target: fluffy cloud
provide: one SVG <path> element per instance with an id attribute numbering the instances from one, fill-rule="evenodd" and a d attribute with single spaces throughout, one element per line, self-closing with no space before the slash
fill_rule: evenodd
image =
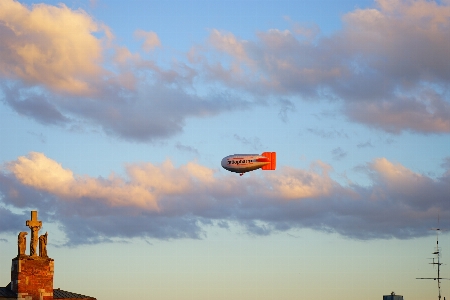
<path id="1" fill-rule="evenodd" d="M 265 234 L 297 228 L 308 228 L 337 232 L 345 236 L 362 239 L 375 238 L 407 238 L 426 234 L 426 229 L 432 226 L 439 212 L 444 223 L 450 213 L 450 206 L 446 200 L 449 192 L 450 180 L 448 167 L 442 178 L 434 179 L 415 173 L 401 165 L 381 157 L 363 167 L 372 180 L 371 186 L 341 185 L 330 177 L 331 167 L 320 162 L 313 164 L 309 170 L 282 168 L 275 172 L 253 172 L 240 177 L 235 174 L 222 175 L 216 171 L 194 163 L 190 163 L 177 167 L 169 161 L 156 165 L 149 163 L 131 164 L 126 166 L 126 179 L 113 174 L 107 178 L 97 178 L 77 175 L 41 153 L 31 153 L 8 163 L 0 174 L 0 202 L 11 207 L 44 210 L 42 218 L 59 222 L 67 234 L 69 244 L 102 242 L 117 237 L 125 238 L 137 236 L 162 239 L 186 237 L 191 238 L 202 238 L 204 226 L 232 222 L 240 224 L 251 234 Z M 1 218 L 11 220 L 17 216 L 5 208 L 0 208 Z M 1 227 L 3 231 L 19 230 L 18 224 L 13 222 L 5 227 Z"/>
<path id="2" fill-rule="evenodd" d="M 63 4 L 58 7 L 41 4 L 36 4 L 30 9 L 16 1 L 6 0 L 0 2 L 0 33 L 2 37 L 2 46 L 0 50 L 0 73 L 10 78 L 22 80 L 30 84 L 43 84 L 54 90 L 68 92 L 81 95 L 94 92 L 94 87 L 89 83 L 98 77 L 104 76 L 105 72 L 100 65 L 102 58 L 102 40 L 95 37 L 93 33 L 102 33 L 107 38 L 111 38 L 108 28 L 96 22 L 83 11 L 72 11 Z"/>
<path id="3" fill-rule="evenodd" d="M 2 101 L 21 114 L 48 125 L 93 124 L 102 128 L 107 134 L 134 141 L 149 141 L 169 137 L 182 131 L 186 118 L 209 116 L 250 107 L 248 99 L 254 98 L 265 104 L 271 95 L 285 100 L 280 101 L 282 120 L 287 121 L 286 112 L 295 110 L 295 101 L 314 100 L 341 101 L 343 113 L 351 120 L 393 133 L 408 131 L 424 133 L 450 133 L 450 99 L 446 87 L 450 82 L 450 6 L 448 2 L 417 0 L 375 1 L 375 8 L 357 9 L 343 16 L 343 28 L 329 36 L 320 36 L 316 28 L 302 28 L 294 23 L 292 30 L 273 29 L 256 33 L 254 40 L 242 40 L 233 33 L 212 29 L 206 43 L 192 48 L 186 56 L 171 58 L 170 63 L 157 62 L 116 43 L 110 30 L 82 10 L 72 10 L 63 5 L 55 6 L 40 4 L 28 7 L 13 0 L 5 0 L 0 3 L 0 33 L 2 37 L 2 46 L 0 50 L 0 68 Z M 162 45 L 156 32 L 137 30 L 134 37 L 143 40 L 143 51 L 151 51 Z"/>
<path id="4" fill-rule="evenodd" d="M 128 183 L 112 174 L 108 179 L 97 178 L 96 179 L 85 176 L 80 176 L 74 177 L 73 173 L 69 170 L 65 169 L 59 164 L 40 153 L 31 152 L 29 157 L 19 157 L 17 161 L 8 164 L 7 168 L 21 184 L 53 195 L 61 199 L 68 201 L 75 201 L 78 199 L 94 199 L 98 201 L 105 201 L 111 206 L 136 206 L 150 210 L 157 210 L 157 205 L 155 196 L 161 190 L 168 194 L 172 192 L 183 192 L 183 187 L 179 185 L 161 185 L 165 180 L 149 183 L 143 178 L 141 173 L 149 170 L 148 174 L 152 174 L 153 168 L 140 172 L 136 168 L 130 167 L 129 173 L 133 181 Z M 164 170 L 170 170 L 170 165 L 164 164 Z"/>
<path id="5" fill-rule="evenodd" d="M 108 206 L 135 207 L 146 210 L 164 212 L 164 208 L 170 207 L 169 199 L 181 196 L 202 194 L 209 191 L 213 194 L 229 197 L 235 195 L 233 185 L 239 190 L 245 186 L 229 176 L 220 180 L 214 176 L 214 171 L 192 162 L 177 168 L 169 161 L 165 161 L 160 166 L 148 163 L 136 165 L 132 164 L 125 166 L 129 181 L 112 174 L 107 178 L 92 178 L 88 176 L 74 176 L 71 171 L 63 168 L 60 164 L 41 153 L 31 152 L 27 157 L 23 156 L 12 162 L 6 163 L 6 168 L 21 185 L 56 196 L 59 199 L 66 201 L 76 201 L 80 199 L 90 199 L 106 203 Z M 317 166 L 324 174 L 287 169 L 284 176 L 275 177 L 266 175 L 269 185 L 253 181 L 246 189 L 255 191 L 259 196 L 289 200 L 296 199 L 321 197 L 332 192 L 333 184 L 328 175 L 329 166 L 319 163 Z M 164 202 L 163 207 L 158 204 Z"/>
<path id="6" fill-rule="evenodd" d="M 207 54 L 197 51 L 198 58 L 192 60 L 201 62 L 208 76 L 233 88 L 240 88 L 257 94 L 294 95 L 310 99 L 339 99 L 343 101 L 343 112 L 353 120 L 394 133 L 408 130 L 425 133 L 450 133 L 450 100 L 445 88 L 450 82 L 450 6 L 448 2 L 418 0 L 414 1 L 392 1 L 378 0 L 376 8 L 358 9 L 343 16 L 344 28 L 328 37 L 302 34 L 307 30 L 282 30 L 273 29 L 266 32 L 259 32 L 255 41 L 241 40 L 231 33 L 212 31 L 208 44 L 226 56 L 232 61 L 215 61 L 206 59 Z"/>
<path id="7" fill-rule="evenodd" d="M 99 126 L 108 134 L 133 141 L 148 141 L 173 135 L 181 131 L 186 118 L 192 116 L 202 117 L 217 114 L 223 111 L 241 108 L 246 104 L 223 93 L 219 92 L 205 96 L 199 96 L 189 91 L 196 71 L 183 63 L 174 62 L 169 69 L 160 68 L 154 61 L 143 59 L 139 53 L 133 53 L 125 47 L 116 44 L 113 36 L 108 27 L 96 21 L 83 10 L 71 10 L 63 4 L 56 6 L 39 4 L 28 7 L 14 0 L 5 0 L 0 3 L 0 33 L 2 37 L 2 46 L 0 50 L 0 95 L 0 99 L 20 114 L 34 119 L 42 124 L 66 126 L 84 124 L 91 124 Z M 135 37 L 144 39 L 143 47 L 147 52 L 161 45 L 157 33 L 138 30 Z"/>

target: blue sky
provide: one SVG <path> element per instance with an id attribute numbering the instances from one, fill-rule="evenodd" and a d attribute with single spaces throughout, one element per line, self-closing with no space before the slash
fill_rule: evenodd
<path id="1" fill-rule="evenodd" d="M 107 299 L 154 296 L 163 299 L 296 299 L 317 295 L 337 299 L 377 299 L 393 290 L 409 299 L 420 299 L 437 294 L 434 282 L 418 282 L 415 277 L 432 277 L 434 270 L 427 263 L 436 241 L 430 228 L 436 227 L 439 214 L 441 227 L 449 228 L 450 157 L 450 1 L 361 1 L 129 1 L 4 1 L 0 2 L 0 160 L 0 241 L 2 265 L 8 265 L 16 253 L 16 237 L 32 210 L 37 210 L 49 235 L 49 255 L 55 259 L 55 287 Z M 256 171 L 240 176 L 220 168 L 221 158 L 234 153 L 258 153 L 277 151 L 277 171 Z M 440 239 L 444 254 L 450 247 L 445 234 Z M 8 284 L 9 273 L 0 274 L 0 280 Z M 443 296 L 450 287 L 443 282 Z"/>

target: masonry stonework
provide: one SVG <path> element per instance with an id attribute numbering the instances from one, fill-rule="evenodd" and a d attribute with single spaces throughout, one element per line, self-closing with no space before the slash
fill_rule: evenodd
<path id="1" fill-rule="evenodd" d="M 96 298 L 53 288 L 54 268 L 54 260 L 48 257 L 47 250 L 47 245 L 48 233 L 39 236 L 39 231 L 42 226 L 42 221 L 38 221 L 38 215 L 37 211 L 31 211 L 31 220 L 26 220 L 26 226 L 30 227 L 31 233 L 29 255 L 26 254 L 26 238 L 27 232 L 20 232 L 17 240 L 18 250 L 17 257 L 12 259 L 11 272 L 11 282 L 5 287 L 0 287 L 0 299 L 35 300 L 96 300 Z M 37 251 L 39 243 L 39 256 Z"/>
<path id="2" fill-rule="evenodd" d="M 26 256 L 28 257 L 17 257 L 12 260 L 11 275 L 11 290 L 17 293 L 18 299 L 35 300 L 53 300 L 53 285 L 54 263 L 53 259 L 49 258 L 33 257 Z"/>
<path id="3" fill-rule="evenodd" d="M 17 294 L 17 299 L 24 300 L 53 300 L 53 286 L 54 264 L 54 260 L 48 257 L 45 250 L 45 256 L 40 253 L 39 257 L 36 251 L 38 240 L 42 244 L 40 248 L 45 249 L 47 239 L 47 233 L 41 241 L 38 237 L 38 233 L 42 225 L 42 221 L 38 221 L 38 215 L 37 211 L 31 211 L 31 220 L 27 220 L 26 224 L 31 230 L 30 252 L 29 256 L 25 254 L 26 242 L 26 232 L 19 233 L 18 240 L 18 254 L 16 258 L 12 259 L 11 272 L 11 290 Z"/>

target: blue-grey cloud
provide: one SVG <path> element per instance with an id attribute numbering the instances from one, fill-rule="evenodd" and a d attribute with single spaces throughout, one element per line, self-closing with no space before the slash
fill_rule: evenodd
<path id="1" fill-rule="evenodd" d="M 428 228 L 436 226 L 436 218 L 440 214 L 442 227 L 450 227 L 450 206 L 448 199 L 450 184 L 450 172 L 447 160 L 443 164 L 446 168 L 443 174 L 434 178 L 413 172 L 403 166 L 384 159 L 377 159 L 358 169 L 370 178 L 370 184 L 362 186 L 356 184 L 342 185 L 331 179 L 331 167 L 319 162 L 308 170 L 288 168 L 280 168 L 276 177 L 267 172 L 262 175 L 248 174 L 242 177 L 232 175 L 220 176 L 212 170 L 193 163 L 177 168 L 167 162 L 163 165 L 139 164 L 127 166 L 127 178 L 93 178 L 76 176 L 50 159 L 35 154 L 6 164 L 8 168 L 0 173 L 0 198 L 1 232 L 23 231 L 23 224 L 29 213 L 20 215 L 12 212 L 8 207 L 24 210 L 39 209 L 40 218 L 47 222 L 56 222 L 66 234 L 68 245 L 109 242 L 117 238 L 171 239 L 186 238 L 200 239 L 206 236 L 205 226 L 228 228 L 230 223 L 239 225 L 250 235 L 269 235 L 275 232 L 306 228 L 337 233 L 354 239 L 394 238 L 411 238 L 429 234 Z M 57 176 L 48 174 L 49 167 Z"/>
<path id="2" fill-rule="evenodd" d="M 280 109 L 278 115 L 282 121 L 286 123 L 288 120 L 288 112 L 295 112 L 295 104 L 291 101 L 287 99 L 281 98 L 282 99 L 278 99 L 278 104 L 280 107 Z"/>
<path id="3" fill-rule="evenodd" d="M 375 2 L 374 8 L 355 10 L 343 15 L 343 29 L 325 37 L 303 29 L 295 23 L 291 30 L 274 29 L 257 33 L 254 39 L 243 40 L 231 33 L 213 29 L 206 43 L 192 48 L 185 56 L 180 56 L 168 63 L 148 59 L 140 53 L 133 53 L 125 47 L 117 44 L 110 29 L 81 10 L 72 10 L 64 6 L 41 5 L 37 8 L 14 4 L 12 0 L 2 1 L 5 12 L 0 27 L 3 46 L 0 50 L 0 73 L 2 101 L 20 114 L 47 125 L 58 125 L 72 128 L 81 124 L 92 124 L 103 129 L 106 133 L 126 140 L 146 142 L 169 137 L 182 132 L 187 117 L 201 118 L 235 110 L 250 109 L 249 103 L 266 104 L 275 96 L 280 106 L 279 117 L 286 122 L 289 113 L 295 110 L 296 101 L 329 101 L 342 104 L 339 112 L 355 122 L 396 134 L 406 131 L 425 133 L 450 133 L 450 99 L 446 87 L 450 82 L 449 70 L 450 37 L 448 3 L 422 0 L 415 1 Z M 35 55 L 15 51 L 26 46 L 33 47 Z M 161 40 L 155 32 L 150 32 L 154 47 Z M 38 21 L 42 16 L 53 25 L 45 28 Z M 77 23 L 77 30 L 64 30 Z M 25 17 L 11 18 L 19 13 Z M 11 25 L 21 30 L 12 30 Z"/>
<path id="4" fill-rule="evenodd" d="M 359 148 L 372 148 L 375 146 L 370 142 L 372 141 L 368 141 L 363 143 L 358 143 L 357 146 Z"/>
<path id="5" fill-rule="evenodd" d="M 25 88 L 22 84 L 14 83 L 12 84 L 4 84 L 0 85 L 0 90 L 3 91 L 4 96 L 0 99 L 20 114 L 31 118 L 45 125 L 63 125 L 69 122 L 71 120 L 62 114 L 55 105 L 51 101 L 51 96 L 41 92 L 36 93 L 36 92 Z"/>
<path id="6" fill-rule="evenodd" d="M 146 60 L 138 53 L 132 53 L 126 48 L 116 44 L 109 28 L 97 21 L 84 11 L 70 9 L 63 4 L 55 6 L 45 4 L 30 7 L 11 0 L 4 0 L 0 6 L 4 13 L 0 18 L 0 34 L 2 38 L 2 46 L 0 50 L 0 100 L 20 114 L 46 125 L 59 125 L 69 129 L 79 125 L 101 127 L 107 134 L 127 140 L 146 142 L 169 137 L 181 132 L 187 117 L 208 117 L 227 111 L 245 108 L 248 104 L 235 93 L 213 89 L 201 95 L 195 92 L 193 81 L 197 75 L 196 70 L 180 60 L 164 68 L 152 60 Z M 151 35 L 154 45 L 160 39 L 152 31 Z M 26 48 L 34 51 L 17 51 Z"/>
<path id="7" fill-rule="evenodd" d="M 25 224 L 24 222 L 25 214 L 17 214 L 12 212 L 8 209 L 0 206 L 0 232 L 14 233 L 18 233 L 17 234 L 21 231 L 24 231 L 22 227 L 23 226 L 20 226 Z M 22 230 L 19 230 L 19 228 L 22 228 Z"/>
<path id="8" fill-rule="evenodd" d="M 344 130 L 339 130 L 339 131 L 335 129 L 326 130 L 317 128 L 307 128 L 306 131 L 319 137 L 327 139 L 336 138 L 348 138 L 348 134 L 343 131 Z"/>
<path id="9" fill-rule="evenodd" d="M 175 146 L 175 148 L 181 151 L 187 152 L 198 155 L 199 153 L 199 151 L 195 148 L 190 146 L 184 145 L 178 142 L 177 142 Z"/>
<path id="10" fill-rule="evenodd" d="M 343 149 L 339 147 L 334 149 L 331 152 L 334 160 L 341 160 L 346 157 L 348 153 L 343 150 Z"/>
<path id="11" fill-rule="evenodd" d="M 255 151 L 259 151 L 264 148 L 262 144 L 260 139 L 257 137 L 248 138 L 246 137 L 241 137 L 240 135 L 236 134 L 233 135 L 233 136 L 235 140 L 242 144 L 243 145 L 250 148 Z"/>
<path id="12" fill-rule="evenodd" d="M 168 87 L 162 83 L 159 85 L 143 86 L 137 91 L 122 92 L 120 87 L 112 84 L 100 95 L 95 99 L 88 97 L 73 96 L 69 95 L 64 96 L 47 93 L 43 90 L 16 84 L 12 87 L 2 86 L 4 97 L 0 99 L 20 114 L 27 116 L 43 124 L 63 126 L 70 129 L 76 126 L 89 126 L 82 130 L 90 130 L 89 124 L 99 125 L 105 133 L 125 140 L 145 142 L 169 137 L 182 132 L 186 118 L 191 117 L 204 117 L 213 116 L 225 111 L 229 111 L 240 108 L 246 109 L 248 104 L 226 93 L 211 94 L 206 97 L 200 97 L 196 95 L 192 95 L 181 89 Z"/>
<path id="13" fill-rule="evenodd" d="M 350 120 L 396 134 L 406 131 L 425 133 L 450 133 L 450 98 L 446 87 L 450 82 L 448 73 L 450 57 L 450 15 L 448 2 L 418 0 L 414 1 L 375 1 L 375 8 L 357 9 L 343 16 L 343 28 L 327 37 L 316 35 L 304 35 L 297 27 L 290 30 L 273 29 L 266 32 L 259 32 L 254 40 L 243 40 L 229 32 L 213 30 L 208 41 L 209 45 L 224 56 L 232 59 L 233 63 L 211 60 L 198 48 L 198 54 L 207 76 L 232 88 L 248 91 L 257 95 L 290 95 L 302 100 L 323 100 L 342 103 L 342 111 Z"/>

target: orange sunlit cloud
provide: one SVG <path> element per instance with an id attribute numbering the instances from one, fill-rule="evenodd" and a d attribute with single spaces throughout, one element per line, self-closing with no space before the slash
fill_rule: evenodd
<path id="1" fill-rule="evenodd" d="M 159 201 L 174 196 L 209 194 L 230 197 L 236 196 L 236 190 L 244 197 L 255 195 L 280 201 L 323 198 L 339 191 L 356 197 L 357 193 L 348 188 L 343 187 L 329 176 L 330 166 L 321 162 L 315 163 L 310 170 L 303 170 L 285 167 L 280 168 L 276 175 L 270 172 L 263 172 L 261 177 L 248 174 L 242 178 L 237 178 L 234 174 L 218 175 L 216 171 L 193 162 L 177 167 L 169 159 L 158 165 L 149 163 L 131 164 L 126 165 L 127 179 L 112 173 L 108 178 L 95 178 L 88 176 L 74 175 L 72 171 L 64 168 L 60 164 L 41 153 L 31 152 L 27 157 L 23 156 L 7 164 L 7 169 L 23 184 L 55 195 L 64 200 L 71 200 L 83 197 L 102 201 L 112 206 L 134 206 L 157 211 Z M 383 181 L 398 188 L 407 189 L 410 185 L 423 180 L 423 176 L 414 173 L 400 164 L 393 164 L 383 157 L 372 162 L 371 167 Z"/>
<path id="2" fill-rule="evenodd" d="M 168 160 L 159 165 L 149 163 L 131 164 L 126 165 L 126 172 L 129 178 L 125 179 L 113 174 L 106 178 L 95 178 L 88 176 L 74 175 L 72 171 L 64 168 L 60 164 L 41 153 L 31 152 L 27 157 L 23 156 L 7 164 L 7 169 L 23 184 L 55 195 L 64 200 L 71 200 L 83 197 L 103 201 L 113 206 L 136 206 L 151 210 L 158 209 L 158 201 L 164 198 L 175 196 L 205 193 L 234 196 L 237 190 L 241 192 L 251 186 L 256 186 L 254 193 L 260 196 L 283 200 L 290 200 L 308 198 L 318 198 L 329 195 L 336 184 L 328 175 L 329 166 L 319 162 L 318 167 L 319 171 L 315 170 L 306 171 L 289 168 L 284 168 L 278 177 L 268 173 L 261 177 L 246 176 L 251 178 L 238 178 L 233 174 L 217 177 L 216 171 L 193 162 L 177 167 Z"/>
<path id="3" fill-rule="evenodd" d="M 331 166 L 319 161 L 306 170 L 280 166 L 276 171 L 253 171 L 242 176 L 226 171 L 221 172 L 192 162 L 176 167 L 169 159 L 160 164 L 136 163 L 125 165 L 125 176 L 112 174 L 107 178 L 78 175 L 41 153 L 32 152 L 5 164 L 5 168 L 0 174 L 0 189 L 5 203 L 19 208 L 27 206 L 39 207 L 51 205 L 53 214 L 63 213 L 70 221 L 60 220 L 69 231 L 74 229 L 71 220 L 83 219 L 95 239 L 95 232 L 102 232 L 108 236 L 115 236 L 115 231 L 104 228 L 103 224 L 121 222 L 128 225 L 122 229 L 123 233 L 132 236 L 143 234 L 160 238 L 189 236 L 198 238 L 202 233 L 202 223 L 209 224 L 216 222 L 237 222 L 253 234 L 268 234 L 272 231 L 314 226 L 332 230 L 351 237 L 363 237 L 369 231 L 375 237 L 405 236 L 402 228 L 415 228 L 418 219 L 428 218 L 440 209 L 442 216 L 447 214 L 445 206 L 448 189 L 448 176 L 437 179 L 418 174 L 402 165 L 383 158 L 376 159 L 360 169 L 368 174 L 371 181 L 366 187 L 349 182 L 346 186 L 333 179 Z M 399 230 L 386 230 L 384 223 L 387 219 L 399 223 Z M 151 220 L 147 228 L 141 228 L 135 223 L 135 218 Z M 407 232 L 414 235 L 422 232 L 418 229 Z M 95 219 L 102 216 L 102 224 L 97 224 Z"/>
<path id="4" fill-rule="evenodd" d="M 14 79 L 18 78 L 31 84 L 44 84 L 54 90 L 68 92 L 74 94 L 85 94 L 94 92 L 89 82 L 97 76 L 101 76 L 104 72 L 101 66 L 103 46 L 102 39 L 95 37 L 93 33 L 103 33 L 106 39 L 111 39 L 111 34 L 107 27 L 94 21 L 92 17 L 81 10 L 71 10 L 61 3 L 58 7 L 44 4 L 35 4 L 30 8 L 23 4 L 12 0 L 2 0 L 0 4 L 0 21 L 2 25 L 2 46 L 0 50 L 0 72 Z"/>
<path id="5" fill-rule="evenodd" d="M 94 178 L 87 176 L 74 176 L 72 171 L 63 168 L 60 164 L 41 153 L 32 152 L 26 157 L 22 156 L 15 161 L 7 164 L 7 169 L 23 184 L 54 195 L 58 197 L 62 200 L 70 201 L 82 198 L 89 198 L 93 201 L 107 202 L 110 206 L 127 206 L 131 205 L 140 207 L 151 210 L 156 210 L 157 206 L 155 195 L 151 193 L 147 187 L 138 183 L 135 184 L 126 182 L 122 179 L 112 174 L 108 179 Z"/>

